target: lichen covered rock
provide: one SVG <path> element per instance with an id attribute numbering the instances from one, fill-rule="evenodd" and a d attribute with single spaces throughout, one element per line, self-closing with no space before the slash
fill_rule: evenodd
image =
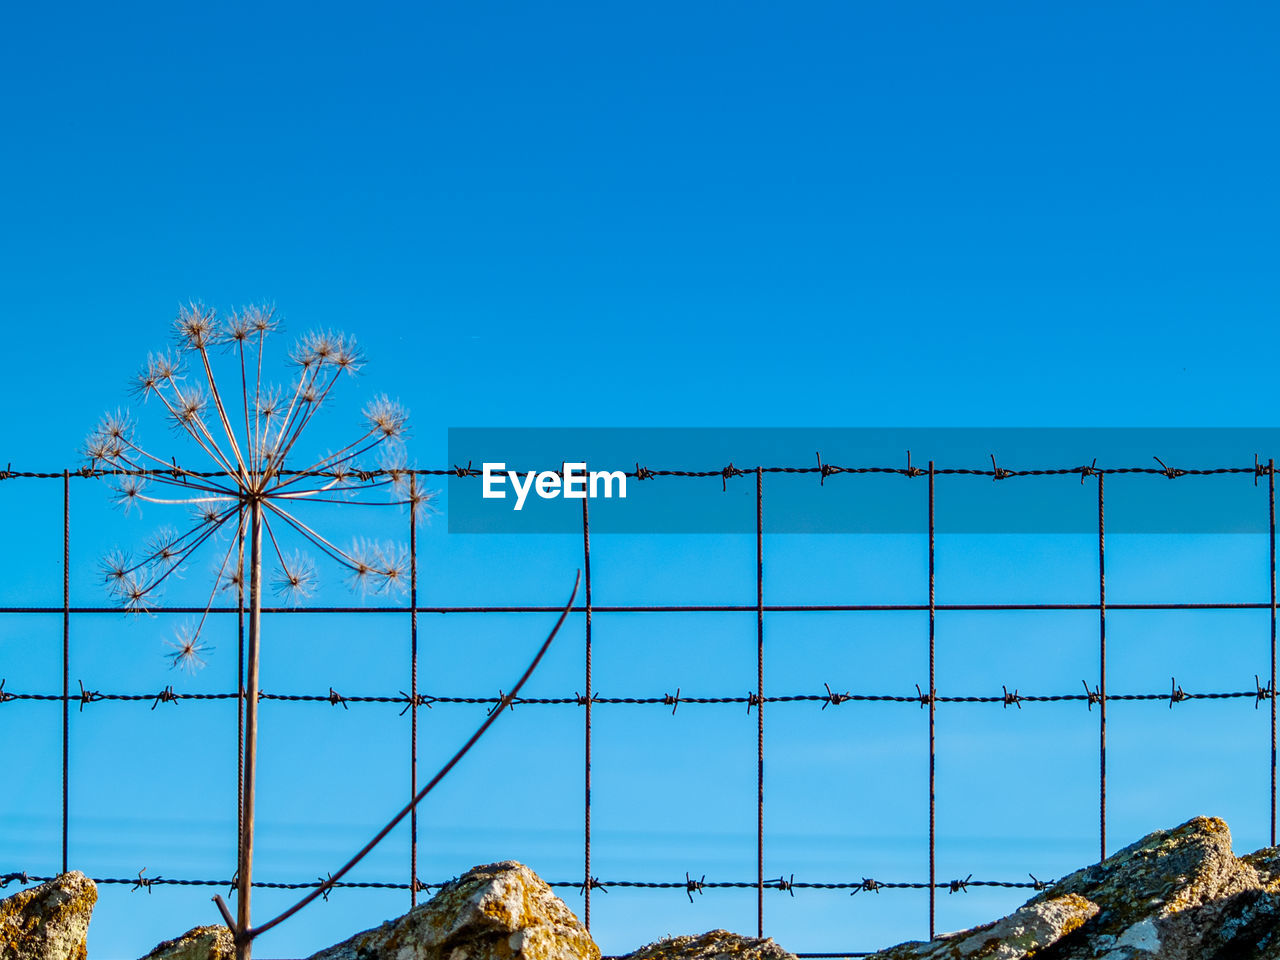
<path id="1" fill-rule="evenodd" d="M 600 951 L 576 916 L 531 869 L 512 860 L 474 868 L 443 887 L 432 899 L 399 918 L 315 954 L 310 960 L 450 960 L 462 957 L 475 960 L 600 960 Z"/>
<path id="2" fill-rule="evenodd" d="M 1098 904 L 1100 914 L 1050 956 L 1063 958 L 1107 956 L 1122 960 L 1140 957 L 1157 957 L 1173 960 L 1207 957 L 1229 945 L 1252 951 L 1252 942 L 1241 942 L 1240 932 L 1253 921 L 1269 912 L 1265 906 L 1239 895 L 1250 893 L 1266 895 L 1258 869 L 1233 854 L 1228 824 L 1217 818 L 1197 817 L 1171 830 L 1156 831 L 1099 863 L 1069 875 L 1040 897 L 1074 892 Z M 1228 915 L 1241 912 L 1240 923 L 1227 923 Z M 1258 956 L 1257 952 L 1245 952 L 1241 957 Z"/>
<path id="3" fill-rule="evenodd" d="M 87 956 L 86 940 L 89 923 L 97 897 L 97 886 L 80 871 L 71 871 L 40 885 L 22 891 L 0 901 L 0 956 L 7 960 L 84 960 Z"/>
<path id="4" fill-rule="evenodd" d="M 874 955 L 881 960 L 1018 960 L 1034 955 L 1078 929 L 1100 912 L 1096 904 L 1074 893 L 1030 902 L 1009 916 L 986 925 L 957 933 L 944 935 L 928 942 L 909 942 Z"/>
<path id="5" fill-rule="evenodd" d="M 1171 830 L 1156 831 L 1101 862 L 1068 875 L 1002 921 L 927 942 L 902 944 L 874 956 L 883 960 L 962 960 L 985 958 L 1004 960 L 1033 956 L 1043 960 L 1280 960 L 1280 849 L 1269 848 L 1243 858 L 1233 856 L 1229 827 L 1218 818 L 1197 817 Z"/>
<path id="6" fill-rule="evenodd" d="M 196 927 L 177 938 L 161 942 L 141 960 L 234 960 L 235 954 L 234 941 L 230 930 L 225 925 Z"/>
<path id="7" fill-rule="evenodd" d="M 746 937 L 718 929 L 696 936 L 671 937 L 646 945 L 628 956 L 623 960 L 795 960 L 794 955 L 783 949 L 770 938 L 759 939 Z"/>

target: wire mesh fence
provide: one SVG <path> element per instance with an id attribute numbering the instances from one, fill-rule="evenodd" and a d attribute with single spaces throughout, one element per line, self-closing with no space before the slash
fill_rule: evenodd
<path id="1" fill-rule="evenodd" d="M 593 595 L 591 526 L 587 499 L 582 501 L 581 542 L 583 589 L 571 611 L 582 616 L 582 689 L 569 696 L 462 696 L 446 690 L 423 691 L 419 674 L 419 618 L 421 614 L 490 616 L 556 613 L 555 604 L 455 605 L 418 603 L 418 523 L 407 519 L 411 569 L 407 604 L 263 607 L 271 615 L 402 615 L 409 641 L 404 688 L 388 695 L 354 695 L 336 689 L 261 693 L 258 699 L 286 704 L 326 704 L 343 712 L 367 703 L 396 705 L 411 729 L 405 761 L 413 795 L 419 783 L 419 712 L 443 704 L 482 705 L 492 710 L 570 705 L 581 710 L 581 876 L 551 878 L 551 886 L 580 895 L 583 921 L 591 929 L 593 892 L 630 889 L 673 890 L 692 899 L 708 890 L 755 891 L 756 935 L 767 935 L 766 891 L 839 890 L 853 895 L 898 890 L 927 892 L 929 936 L 936 934 L 938 893 L 962 893 L 974 888 L 1045 890 L 1053 878 L 949 876 L 940 875 L 937 773 L 939 703 L 983 704 L 1016 711 L 1033 704 L 1076 702 L 1096 718 L 1097 851 L 1100 859 L 1108 854 L 1108 704 L 1140 701 L 1169 707 L 1196 700 L 1239 700 L 1270 710 L 1270 743 L 1268 795 L 1257 800 L 1268 809 L 1270 844 L 1276 844 L 1276 594 L 1274 461 L 1214 468 L 1097 467 L 1009 470 L 993 462 L 990 471 L 926 466 L 880 467 L 830 465 L 819 461 L 815 467 L 727 467 L 694 471 L 637 467 L 626 475 L 638 481 L 709 479 L 723 484 L 754 483 L 754 603 L 595 604 Z M 765 717 L 776 704 L 820 704 L 820 712 L 849 703 L 916 705 L 927 714 L 927 737 L 920 736 L 921 763 L 927 758 L 927 858 L 915 880 L 853 876 L 829 883 L 767 872 L 765 847 L 769 835 Z M 651 707 L 675 714 L 685 705 L 718 705 L 746 710 L 755 725 L 755 877 L 711 878 L 702 873 L 666 878 L 599 877 L 593 869 L 592 784 L 594 711 L 625 705 Z M 768 603 L 768 476 L 778 474 L 815 474 L 820 482 L 841 474 L 895 474 L 918 484 L 928 507 L 928 569 L 915 603 Z M 1269 596 L 1219 602 L 1107 602 L 1106 477 L 1119 474 L 1172 479 L 1232 475 L 1252 478 L 1269 531 L 1267 561 Z M 937 602 L 937 486 L 947 476 L 989 477 L 993 481 L 1071 475 L 1096 485 L 1096 593 L 1070 602 Z M 593 673 L 593 629 L 599 616 L 661 614 L 738 614 L 754 619 L 755 688 L 731 696 L 691 696 L 681 690 L 635 691 L 626 696 L 600 696 Z M 1071 692 L 1027 693 L 1004 686 L 999 693 L 938 693 L 938 615 L 957 612 L 1011 613 L 1019 611 L 1096 612 L 1096 673 Z M 1269 635 L 1258 639 L 1268 656 L 1267 673 L 1234 690 L 1186 690 L 1175 676 L 1167 689 L 1109 691 L 1107 633 L 1109 612 L 1251 610 L 1269 613 Z M 780 614 L 904 612 L 927 614 L 927 680 L 911 692 L 844 692 L 825 683 L 822 690 L 772 689 L 767 670 L 773 656 L 767 642 L 771 618 Z M 0 470 L 0 478 L 62 485 L 62 603 L 3 606 L 0 615 L 61 620 L 61 691 L 29 689 L 7 678 L 0 680 L 0 718 L 5 704 L 29 700 L 59 705 L 61 741 L 61 867 L 73 865 L 69 843 L 72 792 L 78 789 L 70 757 L 74 714 L 92 715 L 95 704 L 116 700 L 159 712 L 184 702 L 236 701 L 239 764 L 244 751 L 244 603 L 213 606 L 209 614 L 239 619 L 239 690 L 194 693 L 176 692 L 172 685 L 146 692 L 97 689 L 91 678 L 71 677 L 76 617 L 118 612 L 119 607 L 72 603 L 71 572 L 80 561 L 72 552 L 73 487 L 77 481 L 103 476 L 104 471 L 27 472 Z M 376 881 L 255 879 L 253 887 L 328 893 L 335 888 L 401 890 L 411 906 L 445 881 L 419 876 L 417 810 L 409 824 L 405 875 Z M 93 880 L 147 892 L 170 885 L 235 891 L 233 877 L 173 877 L 166 871 L 128 870 Z M 0 886 L 43 882 L 50 877 L 24 871 L 22 864 L 0 864 Z M 478 477 L 481 472 L 469 467 L 411 472 L 420 477 Z M 205 613 L 205 607 L 160 606 L 153 613 Z M 798 954 L 810 957 L 863 955 L 863 950 Z"/>

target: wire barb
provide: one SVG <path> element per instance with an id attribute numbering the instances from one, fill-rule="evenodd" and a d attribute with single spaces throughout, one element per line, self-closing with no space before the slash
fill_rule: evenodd
<path id="1" fill-rule="evenodd" d="M 852 699 L 852 695 L 847 691 L 842 694 L 834 693 L 828 683 L 824 682 L 824 686 L 826 689 L 826 696 L 821 698 L 824 702 L 821 709 L 824 710 L 829 706 L 833 705 L 837 706 L 846 701 Z"/>
<path id="2" fill-rule="evenodd" d="M 405 704 L 404 708 L 400 711 L 399 716 L 402 716 L 413 707 L 419 707 L 424 706 L 429 709 L 433 709 L 433 703 L 438 702 L 437 698 L 421 694 L 413 695 L 402 690 L 398 693 Z"/>
<path id="3" fill-rule="evenodd" d="M 1168 467 L 1159 457 L 1152 457 L 1159 463 L 1161 468 L 1161 473 L 1170 479 L 1174 479 L 1183 476 L 1188 472 L 1186 470 Z"/>
<path id="4" fill-rule="evenodd" d="M 164 879 L 160 877 L 148 878 L 143 876 L 146 869 L 145 867 L 138 871 L 137 878 L 130 892 L 140 889 L 145 889 L 150 894 L 152 885 Z"/>
<path id="5" fill-rule="evenodd" d="M 832 466 L 828 464 L 824 464 L 820 452 L 816 452 L 818 466 L 818 470 L 820 477 L 820 486 L 824 485 L 827 477 L 837 472 L 841 472 L 840 468 Z"/>
<path id="6" fill-rule="evenodd" d="M 79 711 L 83 713 L 83 707 L 87 704 L 95 702 L 105 698 L 102 694 L 95 690 L 86 690 L 81 680 L 77 680 L 80 687 L 79 702 L 80 702 Z"/>
<path id="7" fill-rule="evenodd" d="M 1087 681 L 1082 681 L 1086 694 L 1088 708 L 1091 713 L 1093 704 L 1100 704 L 1102 699 L 1098 686 L 1091 690 L 1088 686 Z"/>
<path id="8" fill-rule="evenodd" d="M 161 702 L 171 702 L 176 704 L 181 697 L 181 695 L 175 693 L 171 685 L 168 685 L 156 695 L 151 709 L 154 710 Z"/>
<path id="9" fill-rule="evenodd" d="M 963 880 L 952 880 L 947 885 L 949 894 L 964 893 L 968 893 L 968 885 L 972 878 L 972 874 L 970 874 Z"/>
<path id="10" fill-rule="evenodd" d="M 685 891 L 688 897 L 690 903 L 693 903 L 693 893 L 702 894 L 705 883 L 705 873 L 699 880 L 693 880 L 688 872 L 686 872 Z"/>
<path id="11" fill-rule="evenodd" d="M 1261 685 L 1259 676 L 1255 674 L 1255 711 L 1264 699 L 1274 699 L 1275 693 L 1271 687 L 1270 680 L 1266 688 Z M 2 682 L 0 682 L 0 688 L 2 688 Z"/>
<path id="12" fill-rule="evenodd" d="M 513 712 L 515 703 L 517 698 L 510 696 L 500 689 L 497 701 L 495 702 L 487 713 L 487 715 L 493 715 L 505 707 Z"/>

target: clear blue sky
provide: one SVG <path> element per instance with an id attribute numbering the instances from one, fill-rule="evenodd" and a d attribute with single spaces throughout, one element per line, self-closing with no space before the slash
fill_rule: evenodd
<path id="1" fill-rule="evenodd" d="M 295 334 L 318 325 L 355 333 L 371 362 L 345 403 L 387 389 L 413 411 L 415 460 L 440 466 L 450 425 L 1272 426 L 1277 292 L 1276 10 L 1266 5 L 744 4 L 348 7 L 331 4 L 8 7 L 0 20 L 0 80 L 4 81 L 0 297 L 6 355 L 1 460 L 37 471 L 78 464 L 80 443 L 103 409 L 125 402 L 127 378 L 162 340 L 178 302 L 275 301 Z M 629 879 L 754 878 L 754 729 L 736 708 L 600 710 L 596 806 L 598 875 Z M 74 722 L 77 793 L 71 860 L 98 875 L 227 875 L 235 823 L 226 774 L 226 710 L 183 702 L 161 724 L 144 706 L 94 705 Z M 775 711 L 767 873 L 814 879 L 921 879 L 921 716 L 915 707 L 827 710 L 815 735 L 811 706 Z M 942 709 L 941 874 L 1016 875 L 1028 863 L 1058 874 L 1092 855 L 1092 718 L 1077 705 Z M 511 720 L 424 813 L 423 877 L 445 878 L 486 859 L 516 855 L 553 880 L 578 877 L 580 714 L 547 707 L 532 727 Z M 311 730 L 333 736 L 332 755 L 265 777 L 262 876 L 305 880 L 334 868 L 391 809 L 403 770 L 323 781 L 329 764 L 386 772 L 404 753 L 395 707 L 267 710 L 264 751 Z M 1152 755 L 1114 785 L 1117 841 L 1202 811 L 1226 814 L 1244 846 L 1264 841 L 1264 767 L 1236 781 L 1225 774 L 1266 751 L 1263 711 L 1234 702 L 1127 708 L 1115 756 Z M 597 687 L 606 694 L 703 691 L 738 695 L 753 682 L 754 622 L 670 618 L 597 624 Z M 1090 617 L 954 619 L 947 685 L 985 693 L 1001 683 L 1071 693 L 1094 668 Z M 448 538 L 441 518 L 423 537 L 424 602 L 554 602 L 568 589 L 580 546 L 570 538 Z M 900 688 L 922 679 L 920 618 L 770 624 L 779 687 Z M 754 600 L 750 539 L 653 537 L 601 542 L 596 601 Z M 924 547 L 917 539 L 777 538 L 769 598 L 919 600 Z M 1171 674 L 1234 690 L 1263 666 L 1258 617 L 1120 622 L 1118 686 L 1163 687 Z M 1089 539 L 966 540 L 940 555 L 940 599 L 1056 599 L 1092 590 Z M 1265 549 L 1248 538 L 1117 546 L 1115 591 L 1130 598 L 1257 599 L 1265 590 Z M 264 662 L 265 689 L 395 693 L 403 685 L 402 624 L 361 620 L 331 641 L 280 626 L 277 660 Z M 57 862 L 56 705 L 0 706 L 3 737 L 31 736 L 0 838 L 0 870 L 49 871 Z M 923 933 L 921 896 L 771 893 L 766 928 L 793 950 L 875 946 Z M 194 682 L 167 674 L 149 625 L 108 617 L 76 621 L 86 646 L 71 673 L 102 689 L 226 689 L 232 660 L 225 644 Z M 608 953 L 666 933 L 755 925 L 751 893 L 709 892 L 691 907 L 680 891 L 596 894 L 593 928 Z M 545 625 L 433 620 L 423 675 L 456 692 L 495 693 Z M 60 490 L 15 481 L 0 487 L 12 544 L 3 602 L 58 602 Z M 129 893 L 105 888 L 90 947 L 96 957 L 138 957 L 163 937 L 216 918 L 204 889 Z M 261 945 L 262 957 L 305 954 L 399 911 L 403 895 L 341 892 Z M 112 543 L 138 541 L 166 517 L 118 518 L 88 485 L 77 486 L 76 601 L 97 602 L 93 558 Z M 58 623 L 7 618 L 0 628 L 6 690 L 56 691 Z M 972 924 L 1017 901 L 977 892 L 941 899 L 940 927 Z M 427 765 L 481 717 L 473 707 L 429 712 Z M 580 619 L 539 683 L 558 694 L 579 688 Z M 705 803 L 655 789 L 658 762 L 702 787 Z M 849 663 L 841 640 L 851 628 L 886 652 Z M 398 846 L 369 868 L 369 879 L 405 873 Z M 1164 775 L 1213 753 L 1210 777 Z M 728 673 L 710 667 L 717 650 L 744 658 Z M 979 739 L 995 729 L 1005 738 L 992 761 Z"/>

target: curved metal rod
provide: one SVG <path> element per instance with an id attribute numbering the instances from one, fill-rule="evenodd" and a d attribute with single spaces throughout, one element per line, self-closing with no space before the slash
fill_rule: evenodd
<path id="1" fill-rule="evenodd" d="M 248 942 L 285 920 L 328 891 L 394 829 L 470 750 L 517 696 L 544 656 L 571 609 L 581 580 L 581 570 L 575 578 L 573 590 L 557 621 L 536 655 L 519 679 L 470 738 L 394 818 L 390 821 L 357 853 L 343 866 L 320 885 L 295 904 L 267 922 L 244 931 L 237 930 L 225 902 L 219 894 L 213 897 L 238 943 Z"/>

